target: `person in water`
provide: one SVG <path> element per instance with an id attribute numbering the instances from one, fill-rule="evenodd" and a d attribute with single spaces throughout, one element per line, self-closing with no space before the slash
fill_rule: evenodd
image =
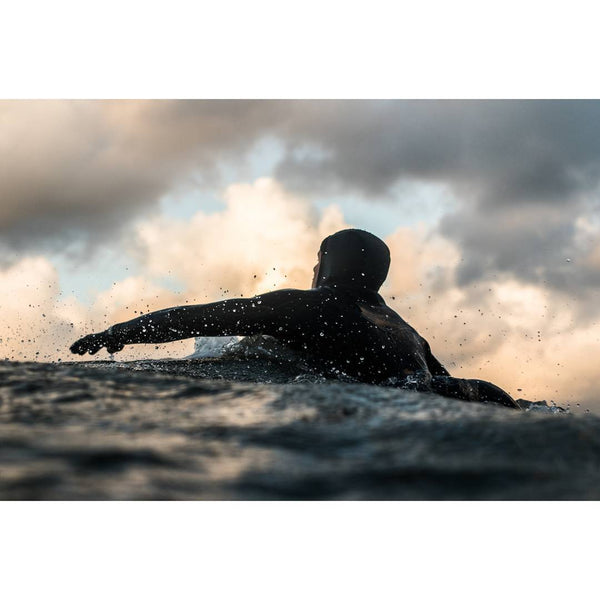
<path id="1" fill-rule="evenodd" d="M 388 273 L 391 253 L 383 241 L 368 232 L 356 229 L 346 229 L 325 238 L 320 247 L 311 290 L 288 289 L 270 292 L 249 298 L 229 299 L 206 304 L 180 306 L 152 312 L 126 322 L 114 325 L 105 331 L 85 336 L 73 344 L 70 349 L 74 354 L 94 354 L 104 347 L 112 354 L 129 344 L 162 343 L 194 337 L 239 335 L 246 336 L 261 334 L 272 336 L 289 347 L 304 354 L 323 373 L 347 375 L 361 382 L 375 384 L 393 384 L 469 401 L 490 402 L 519 409 L 515 401 L 501 389 L 488 382 L 453 378 L 432 353 L 429 343 L 387 305 L 378 292 Z"/>

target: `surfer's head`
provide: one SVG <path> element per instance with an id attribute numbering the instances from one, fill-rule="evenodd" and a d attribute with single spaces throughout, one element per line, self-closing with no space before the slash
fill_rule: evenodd
<path id="1" fill-rule="evenodd" d="M 319 261 L 314 269 L 313 287 L 318 287 L 324 285 L 340 285 L 373 291 L 377 292 L 387 276 L 390 263 L 390 253 L 388 248 L 382 240 L 366 231 L 355 229 L 346 229 L 338 232 L 324 239 L 319 250 Z"/>

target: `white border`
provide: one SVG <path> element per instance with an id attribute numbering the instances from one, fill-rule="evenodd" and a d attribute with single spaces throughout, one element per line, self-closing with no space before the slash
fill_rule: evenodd
<path id="1" fill-rule="evenodd" d="M 597 503 L 587 502 L 567 503 L 489 502 L 153 502 L 112 503 L 59 502 L 53 503 L 2 503 L 2 537 L 0 556 L 3 575 L 2 589 L 6 598 L 179 598 L 195 597 L 218 598 L 436 598 L 587 598 L 596 585 L 595 554 L 581 539 L 596 540 L 598 532 Z"/>
<path id="2" fill-rule="evenodd" d="M 3 57 L 0 96 L 14 98 L 395 98 L 530 98 L 599 97 L 597 70 L 597 24 L 592 3 L 575 0 L 567 3 L 514 0 L 479 2 L 473 0 L 401 2 L 375 0 L 359 3 L 325 0 L 297 2 L 223 0 L 216 2 L 173 0 L 169 3 L 122 0 L 83 3 L 72 0 L 48 2 L 21 0 L 3 8 L 0 52 Z"/>

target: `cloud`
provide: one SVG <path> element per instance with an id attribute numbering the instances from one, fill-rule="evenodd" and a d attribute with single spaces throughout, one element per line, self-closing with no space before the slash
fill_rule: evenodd
<path id="1" fill-rule="evenodd" d="M 454 376 L 488 380 L 500 385 L 515 397 L 552 401 L 562 405 L 579 403 L 598 408 L 597 346 L 600 341 L 600 321 L 582 320 L 576 302 L 567 296 L 557 294 L 542 284 L 525 284 L 517 279 L 455 285 L 462 260 L 457 246 L 432 231 L 399 230 L 387 239 L 392 252 L 392 268 L 383 292 L 390 304 L 430 342 L 433 352 Z"/>
<path id="2" fill-rule="evenodd" d="M 286 132 L 297 144 L 310 143 L 322 149 L 322 157 L 315 160 L 289 153 L 280 167 L 280 173 L 313 190 L 327 184 L 362 190 L 370 196 L 384 195 L 401 179 L 437 180 L 456 186 L 464 195 L 475 196 L 482 202 L 510 204 L 521 200 L 565 203 L 571 193 L 592 188 L 597 185 L 600 166 L 600 103 L 592 101 L 359 101 L 325 102 L 293 105 L 295 119 Z"/>
<path id="3" fill-rule="evenodd" d="M 577 223 L 597 211 L 600 186 L 600 101 L 36 101 L 0 102 L 0 231 L 5 247 L 27 252 L 51 245 L 54 249 L 68 246 L 69 240 L 87 241 L 87 250 L 101 238 L 120 235 L 134 217 L 149 211 L 164 194 L 186 184 L 217 184 L 223 164 L 241 165 L 259 141 L 269 136 L 281 142 L 282 154 L 274 176 L 292 191 L 324 198 L 330 193 L 358 193 L 372 201 L 395 200 L 401 208 L 415 202 L 404 185 L 415 181 L 436 183 L 450 189 L 457 208 L 440 223 L 440 233 L 458 245 L 464 260 L 458 272 L 459 283 L 467 283 L 501 275 L 548 285 L 563 291 L 584 287 L 598 289 L 600 276 L 594 262 L 587 259 L 589 249 L 579 246 Z M 577 280 L 563 263 L 566 258 L 585 268 Z"/>
<path id="4" fill-rule="evenodd" d="M 0 229 L 5 247 L 28 251 L 45 245 L 59 246 L 67 241 L 113 235 L 133 216 L 153 205 L 165 193 L 183 181 L 215 177 L 218 161 L 249 148 L 261 135 L 261 129 L 267 125 L 269 113 L 276 112 L 276 107 L 267 110 L 259 104 L 234 102 L 146 101 L 1 101 L 0 109 Z"/>
<path id="5" fill-rule="evenodd" d="M 250 295 L 277 287 L 310 287 L 312 270 L 320 242 L 327 235 L 347 226 L 339 209 L 335 205 L 329 206 L 321 216 L 306 201 L 287 192 L 273 179 L 263 178 L 252 184 L 233 184 L 224 191 L 225 209 L 212 215 L 199 212 L 188 221 L 175 220 L 161 217 L 150 220 L 137 228 L 136 243 L 137 254 L 148 273 L 156 277 L 170 276 L 183 283 L 188 291 L 201 301 L 220 297 L 226 289 L 229 294 Z"/>
<path id="6" fill-rule="evenodd" d="M 23 208 L 44 197 L 40 210 L 51 212 L 67 205 L 90 210 L 154 201 L 155 195 L 181 177 L 209 175 L 224 158 L 242 155 L 264 136 L 275 136 L 285 144 L 285 153 L 276 175 L 287 185 L 295 184 L 312 192 L 334 187 L 361 191 L 370 197 L 385 196 L 401 180 L 435 180 L 459 187 L 463 195 L 478 197 L 483 202 L 511 204 L 516 201 L 570 202 L 569 195 L 597 186 L 600 163 L 600 103 L 592 101 L 86 101 L 3 101 L 0 105 L 2 132 L 3 195 L 10 203 L 4 205 L 14 211 L 18 198 Z M 3 220 L 20 216 L 5 210 Z"/>
<path id="7" fill-rule="evenodd" d="M 597 212 L 600 187 L 600 101 L 408 101 L 403 102 L 338 103 L 314 106 L 303 115 L 294 131 L 296 144 L 304 143 L 320 148 L 320 155 L 287 153 L 277 171 L 278 176 L 294 189 L 315 193 L 322 190 L 362 192 L 366 198 L 382 200 L 400 196 L 401 203 L 410 204 L 412 198 L 398 190 L 401 183 L 415 180 L 433 182 L 446 186 L 454 196 L 456 209 L 443 218 L 439 233 L 458 245 L 463 261 L 457 273 L 459 285 L 501 276 L 516 277 L 526 282 L 543 283 L 563 292 L 600 287 L 600 271 L 586 259 L 589 250 L 578 243 L 577 222 Z M 573 262 L 569 267 L 564 263 L 567 257 Z M 574 264 L 585 267 L 576 271 Z"/>
<path id="8" fill-rule="evenodd" d="M 12 360 L 44 361 L 71 360 L 73 356 L 68 350 L 69 345 L 76 339 L 87 333 L 104 329 L 112 322 L 129 318 L 159 301 L 168 302 L 174 299 L 173 295 L 151 284 L 144 277 L 130 278 L 117 283 L 110 289 L 99 294 L 92 306 L 85 306 L 72 297 L 64 298 L 61 293 L 58 274 L 54 266 L 43 255 L 23 259 L 11 266 L 0 271 L 0 296 L 2 300 L 2 320 L 0 324 L 0 357 Z M 178 347 L 161 347 L 162 355 L 177 354 Z M 138 357 L 148 353 L 137 349 L 129 352 L 130 357 Z"/>
<path id="9" fill-rule="evenodd" d="M 150 311 L 176 305 L 210 302 L 226 297 L 247 296 L 284 287 L 310 288 L 313 267 L 322 238 L 348 226 L 338 207 L 330 206 L 321 214 L 317 213 L 306 200 L 286 192 L 275 180 L 259 179 L 255 183 L 230 185 L 224 192 L 225 209 L 220 213 L 206 214 L 200 211 L 189 221 L 164 218 L 152 218 L 140 223 L 135 230 L 129 249 L 138 261 L 138 274 L 116 282 L 109 288 L 96 293 L 89 307 L 71 297 L 62 298 L 57 271 L 45 257 L 28 258 L 0 271 L 0 292 L 4 320 L 0 327 L 0 357 L 18 360 L 77 360 L 68 351 L 68 346 L 79 337 Z M 189 340 L 172 344 L 129 347 L 118 356 L 121 361 L 147 357 L 182 357 L 191 354 L 194 341 Z M 169 279 L 177 281 L 183 291 L 174 293 L 164 282 Z"/>
<path id="10" fill-rule="evenodd" d="M 0 323 L 0 347 L 3 357 L 15 360 L 42 360 L 54 357 L 61 339 L 71 335 L 70 321 L 54 310 L 54 306 L 59 297 L 60 291 L 57 271 L 48 260 L 41 256 L 25 258 L 9 268 L 0 271 L 0 298 L 2 298 L 2 319 Z"/>

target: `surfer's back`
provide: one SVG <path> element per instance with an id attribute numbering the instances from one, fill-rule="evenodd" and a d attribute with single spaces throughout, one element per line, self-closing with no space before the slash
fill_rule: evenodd
<path id="1" fill-rule="evenodd" d="M 428 344 L 415 330 L 384 302 L 380 295 L 342 287 L 321 286 L 307 292 L 289 290 L 289 302 L 298 306 L 296 311 L 289 305 L 287 318 L 282 318 L 281 331 L 274 330 L 273 335 L 294 349 L 301 351 L 312 358 L 311 362 L 318 363 L 327 370 L 348 375 L 364 382 L 377 383 L 390 378 L 401 378 L 419 371 L 428 371 Z"/>

